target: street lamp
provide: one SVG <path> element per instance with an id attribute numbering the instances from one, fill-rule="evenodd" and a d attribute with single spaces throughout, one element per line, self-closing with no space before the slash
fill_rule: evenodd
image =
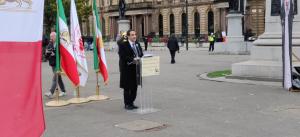
<path id="1" fill-rule="evenodd" d="M 185 30 L 186 40 L 186 50 L 188 50 L 188 0 L 185 1 L 186 11 L 186 19 L 185 24 L 186 22 L 185 26 Z"/>

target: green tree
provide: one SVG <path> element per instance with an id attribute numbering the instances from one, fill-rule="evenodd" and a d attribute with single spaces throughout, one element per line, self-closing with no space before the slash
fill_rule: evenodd
<path id="1" fill-rule="evenodd" d="M 56 0 L 45 0 L 44 17 L 44 25 L 46 32 L 46 34 L 48 34 L 52 31 L 51 30 L 55 28 L 56 16 L 57 9 L 56 4 Z M 88 22 L 88 18 L 92 13 L 92 8 L 90 4 L 89 6 L 89 0 L 76 0 L 76 6 L 78 14 L 80 24 L 81 26 L 82 22 Z M 69 25 L 70 11 L 70 0 L 62 0 L 64 5 L 65 12 L 67 19 Z M 81 27 L 82 29 L 82 26 Z"/>

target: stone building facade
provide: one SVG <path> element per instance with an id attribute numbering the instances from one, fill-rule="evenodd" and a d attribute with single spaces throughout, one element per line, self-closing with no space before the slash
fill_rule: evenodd
<path id="1" fill-rule="evenodd" d="M 186 6 L 186 0 L 126 0 L 126 17 L 130 22 L 131 28 L 137 31 L 139 37 L 146 36 L 149 34 L 154 34 L 160 36 L 168 36 L 172 33 L 179 37 L 186 34 L 186 22 L 185 18 L 187 14 L 188 16 L 188 34 L 190 38 L 208 35 L 211 32 L 227 32 L 227 20 L 226 15 L 228 14 L 229 8 L 228 0 L 188 0 L 188 4 Z M 118 33 L 118 26 L 117 22 L 119 18 L 118 6 L 119 0 L 98 0 L 99 7 L 101 16 L 102 28 L 103 34 L 108 38 L 114 39 Z M 264 32 L 264 18 L 265 0 L 248 0 L 245 3 L 246 10 L 244 13 L 244 31 L 248 30 L 252 30 L 252 33 L 258 35 Z M 86 31 L 87 28 L 93 29 L 92 27 L 86 27 L 84 33 L 85 34 L 91 33 L 93 31 Z M 188 7 L 188 14 L 186 13 L 186 7 Z"/>

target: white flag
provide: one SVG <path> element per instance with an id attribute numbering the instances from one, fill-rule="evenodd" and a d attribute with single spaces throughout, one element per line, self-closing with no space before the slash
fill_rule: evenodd
<path id="1" fill-rule="evenodd" d="M 76 7 L 75 2 L 74 0 L 71 0 L 70 23 L 71 21 L 71 39 L 75 54 L 75 56 L 77 64 L 78 73 L 80 73 L 80 78 L 79 76 L 80 82 L 80 86 L 85 86 L 88 76 L 88 71 L 87 62 L 84 50 L 84 47 L 81 35 L 79 22 L 78 19 Z"/>
<path id="2" fill-rule="evenodd" d="M 283 67 L 283 85 L 285 89 L 290 90 L 292 87 L 292 56 L 291 58 L 292 50 L 292 34 L 293 16 L 294 12 L 293 7 L 293 1 L 289 0 L 281 0 L 281 7 L 282 33 L 282 47 Z"/>

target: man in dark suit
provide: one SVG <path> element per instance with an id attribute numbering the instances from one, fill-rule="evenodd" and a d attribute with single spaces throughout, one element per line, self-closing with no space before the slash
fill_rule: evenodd
<path id="1" fill-rule="evenodd" d="M 130 110 L 137 109 L 138 107 L 134 105 L 134 102 L 136 98 L 137 92 L 137 88 L 141 81 L 140 80 L 140 59 L 143 55 L 143 53 L 142 49 L 140 45 L 136 40 L 137 39 L 136 34 L 136 32 L 132 30 L 128 30 L 130 31 L 127 31 L 127 39 L 122 41 L 123 42 L 118 42 L 119 46 L 119 54 L 120 62 L 119 60 L 120 74 L 120 88 L 124 88 L 124 99 L 125 109 Z"/>
<path id="2" fill-rule="evenodd" d="M 172 34 L 168 41 L 167 46 L 170 52 L 171 56 L 171 64 L 174 64 L 175 62 L 175 56 L 177 50 L 179 54 L 179 47 L 178 42 L 174 34 Z"/>

